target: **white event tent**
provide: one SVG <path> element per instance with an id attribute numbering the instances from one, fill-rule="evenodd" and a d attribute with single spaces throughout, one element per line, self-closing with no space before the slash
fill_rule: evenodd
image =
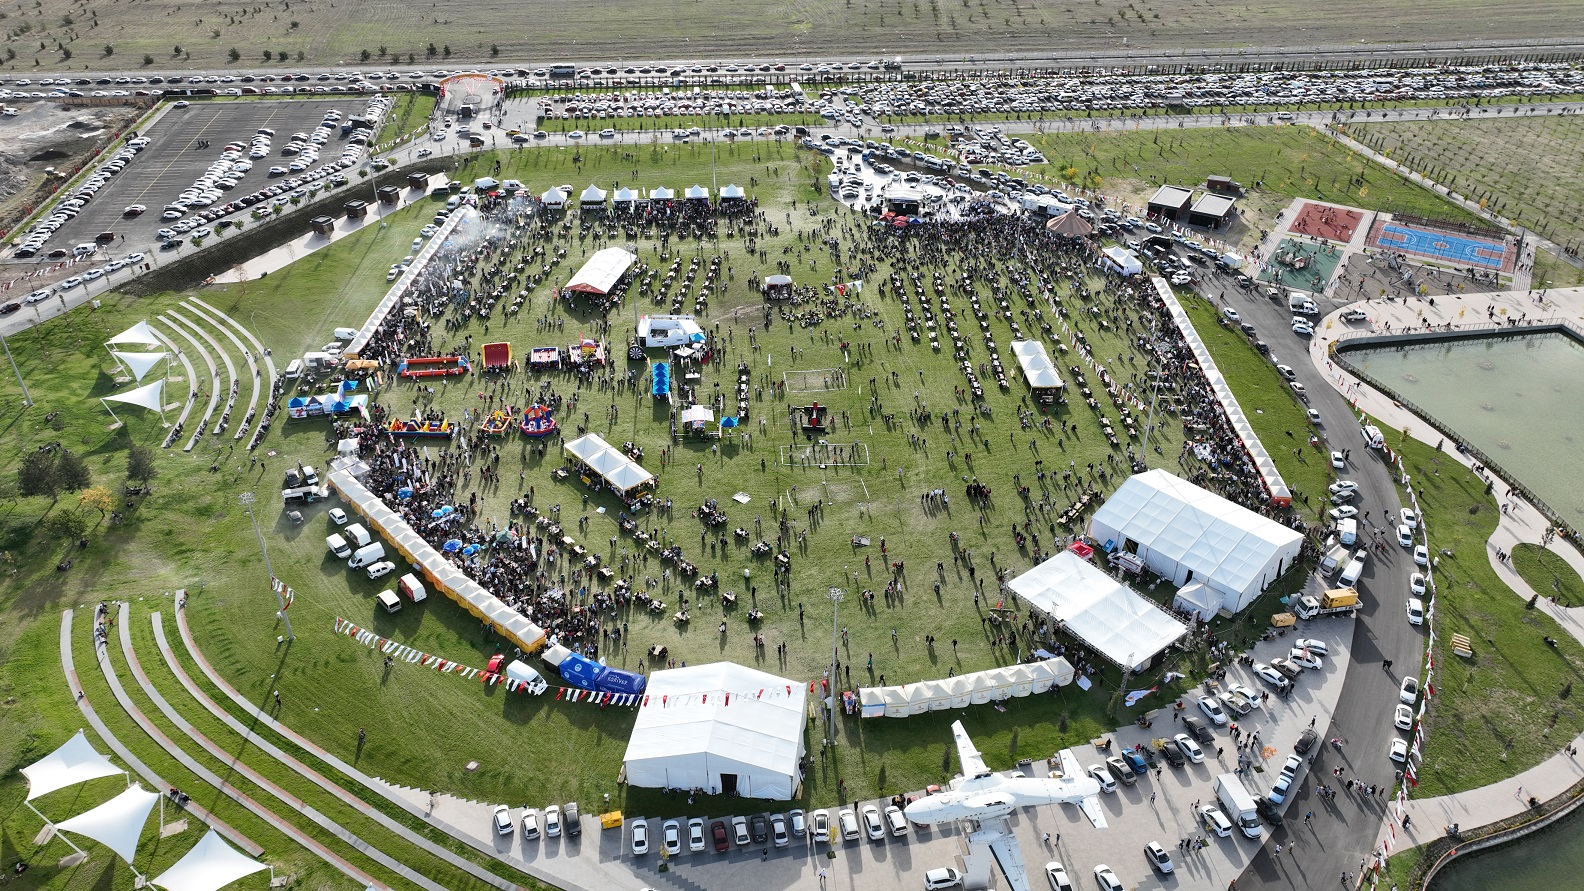
<path id="1" fill-rule="evenodd" d="M 1136 275 L 1142 272 L 1142 264 L 1138 257 L 1126 248 L 1112 245 L 1102 250 L 1102 258 L 1100 263 L 1124 276 Z"/>
<path id="2" fill-rule="evenodd" d="M 137 346 L 156 346 L 161 347 L 166 346 L 146 320 L 139 322 L 103 343 L 116 361 L 118 370 L 127 370 L 129 363 L 124 361 L 123 355 L 139 355 L 139 352 L 123 353 L 117 350 L 118 347 Z M 137 379 L 141 380 L 142 375 L 138 374 Z M 147 368 L 151 368 L 154 363 L 150 363 Z M 157 355 L 164 356 L 163 352 Z"/>
<path id="3" fill-rule="evenodd" d="M 541 203 L 544 207 L 554 209 L 564 209 L 568 200 L 568 194 L 564 191 L 557 187 L 553 187 L 544 192 L 540 197 Z"/>
<path id="4" fill-rule="evenodd" d="M 152 880 L 151 884 L 169 891 L 215 891 L 244 877 L 269 868 L 237 851 L 224 841 L 212 828 L 190 851 L 168 869 Z"/>
<path id="5" fill-rule="evenodd" d="M 1072 551 L 1063 551 L 1012 580 L 1008 586 L 1032 608 L 1048 616 L 1101 655 L 1122 666 L 1136 669 L 1147 665 L 1155 656 L 1186 634 L 1188 629 L 1149 599 L 1135 592 Z"/>
<path id="6" fill-rule="evenodd" d="M 884 687 L 863 687 L 859 692 L 861 717 L 906 717 L 910 715 L 1045 693 L 1055 686 L 1064 686 L 1074 681 L 1075 671 L 1065 658 L 1054 657 L 1036 662 L 1019 664 L 910 684 Z"/>
<path id="7" fill-rule="evenodd" d="M 636 256 L 623 248 L 612 247 L 598 251 L 586 261 L 563 290 L 606 295 L 611 291 L 636 260 Z"/>
<path id="8" fill-rule="evenodd" d="M 134 862 L 140 838 L 149 815 L 160 799 L 160 795 L 133 785 L 114 798 L 86 812 L 56 824 L 58 830 L 84 836 L 99 842 L 112 850 L 130 865 Z"/>
<path id="9" fill-rule="evenodd" d="M 1091 523 L 1091 535 L 1107 549 L 1135 553 L 1149 569 L 1180 586 L 1196 580 L 1221 593 L 1221 609 L 1229 614 L 1239 612 L 1297 561 L 1303 538 L 1300 533 L 1161 469 L 1131 476 L 1096 512 Z"/>
<path id="10" fill-rule="evenodd" d="M 795 797 L 801 784 L 807 687 L 800 681 L 786 679 L 736 663 L 721 662 L 653 672 L 623 760 L 628 785 L 653 788 L 707 789 L 714 793 L 787 801 Z"/>

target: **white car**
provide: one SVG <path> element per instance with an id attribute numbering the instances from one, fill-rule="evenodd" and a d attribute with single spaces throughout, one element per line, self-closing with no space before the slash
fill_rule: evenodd
<path id="1" fill-rule="evenodd" d="M 1263 700 L 1259 693 L 1243 685 L 1236 683 L 1232 683 L 1227 686 L 1227 692 L 1239 694 L 1251 703 L 1251 705 L 1256 708 L 1262 707 Z"/>
<path id="2" fill-rule="evenodd" d="M 1117 791 L 1117 784 L 1115 779 L 1109 771 L 1102 765 L 1091 765 L 1085 772 L 1098 783 L 1102 792 L 1113 793 Z"/>
<path id="3" fill-rule="evenodd" d="M 812 812 L 811 817 L 811 835 L 814 842 L 830 842 L 830 819 L 827 810 L 820 809 Z"/>
<path id="4" fill-rule="evenodd" d="M 1429 557 L 1427 548 L 1423 545 L 1419 545 L 1414 548 L 1413 558 L 1416 565 L 1429 567 Z"/>
<path id="5" fill-rule="evenodd" d="M 1400 545 L 1405 548 L 1412 547 L 1414 543 L 1413 536 L 1413 530 L 1405 524 L 1401 524 L 1396 527 L 1397 538 Z"/>
<path id="6" fill-rule="evenodd" d="M 1255 674 L 1276 689 L 1283 690 L 1291 686 L 1290 682 L 1285 675 L 1269 665 L 1257 662 L 1251 667 Z"/>
<path id="7" fill-rule="evenodd" d="M 1044 872 L 1052 891 L 1073 891 L 1073 886 L 1062 864 L 1056 860 L 1045 863 Z"/>
<path id="8" fill-rule="evenodd" d="M 1277 364 L 1275 367 L 1283 377 L 1290 381 L 1296 379 L 1296 371 L 1290 366 L 1283 364 Z"/>
<path id="9" fill-rule="evenodd" d="M 1124 891 L 1124 886 L 1110 867 L 1104 863 L 1094 866 L 1094 874 L 1100 891 Z"/>
<path id="10" fill-rule="evenodd" d="M 1291 326 L 1293 333 L 1302 336 L 1312 336 L 1314 333 L 1314 327 L 1306 320 L 1301 321 L 1295 320 Z"/>
<path id="11" fill-rule="evenodd" d="M 1406 740 L 1399 738 L 1391 741 L 1388 754 L 1390 759 L 1397 762 L 1407 762 L 1409 751 L 1409 746 Z"/>
<path id="12" fill-rule="evenodd" d="M 1353 518 L 1358 516 L 1359 512 L 1356 507 L 1348 505 L 1345 505 L 1333 508 L 1327 512 L 1327 516 L 1334 521 L 1338 521 Z"/>
<path id="13" fill-rule="evenodd" d="M 950 868 L 937 868 L 926 871 L 924 878 L 924 891 L 941 891 L 945 889 L 959 886 L 962 882 L 962 874 L 957 870 Z"/>
<path id="14" fill-rule="evenodd" d="M 860 832 L 857 818 L 851 808 L 841 808 L 838 814 L 837 821 L 837 827 L 843 840 L 849 841 L 858 839 Z"/>
<path id="15" fill-rule="evenodd" d="M 1291 793 L 1297 779 L 1292 774 L 1284 773 L 1279 776 L 1267 797 L 1272 804 L 1282 804 Z"/>
<path id="16" fill-rule="evenodd" d="M 1198 699 L 1198 705 L 1210 721 L 1217 726 L 1223 726 L 1228 724 L 1229 719 L 1219 700 L 1209 696 L 1205 696 Z"/>
<path id="17" fill-rule="evenodd" d="M 1338 480 L 1328 486 L 1327 492 L 1334 496 L 1346 492 L 1357 492 L 1360 487 L 1356 481 L 1346 480 Z"/>
<path id="18" fill-rule="evenodd" d="M 631 851 L 636 856 L 647 854 L 649 849 L 647 820 L 643 819 L 632 820 L 631 831 Z"/>
<path id="19" fill-rule="evenodd" d="M 1417 701 L 1419 692 L 1419 682 L 1416 677 L 1408 676 L 1402 680 L 1400 687 L 1400 701 L 1405 704 L 1412 705 Z"/>
<path id="20" fill-rule="evenodd" d="M 1179 733 L 1173 738 L 1176 745 L 1189 760 L 1194 763 L 1203 763 L 1205 759 L 1204 752 L 1197 742 L 1187 734 Z"/>
<path id="21" fill-rule="evenodd" d="M 885 835 L 885 827 L 879 809 L 873 805 L 865 805 L 862 809 L 862 816 L 865 831 L 870 840 L 882 840 Z"/>
<path id="22" fill-rule="evenodd" d="M 394 562 L 388 560 L 384 560 L 369 565 L 366 570 L 367 577 L 371 580 L 380 578 L 392 572 L 395 568 Z"/>
<path id="23" fill-rule="evenodd" d="M 674 819 L 664 821 L 662 829 L 662 842 L 664 850 L 669 857 L 680 853 L 682 843 L 681 838 L 681 830 L 679 822 Z"/>
<path id="24" fill-rule="evenodd" d="M 1231 825 L 1229 820 L 1217 807 L 1205 805 L 1198 809 L 1200 823 L 1205 829 L 1218 837 L 1229 837 L 1231 833 Z"/>
<path id="25" fill-rule="evenodd" d="M 1345 460 L 1342 452 L 1333 450 L 1330 454 L 1330 458 L 1332 467 L 1339 470 L 1345 468 Z"/>
<path id="26" fill-rule="evenodd" d="M 327 515 L 331 522 L 338 526 L 344 526 L 348 521 L 348 515 L 342 508 L 332 508 Z"/>
<path id="27" fill-rule="evenodd" d="M 1308 669 L 1319 669 L 1323 667 L 1323 658 L 1310 651 L 1295 647 L 1291 649 L 1287 658 L 1292 663 Z"/>
<path id="28" fill-rule="evenodd" d="M 1316 409 L 1310 408 L 1306 410 L 1306 415 L 1310 423 L 1317 425 L 1323 425 L 1323 421 L 1319 412 Z"/>
<path id="29" fill-rule="evenodd" d="M 1402 730 L 1411 730 L 1414 722 L 1414 711 L 1412 706 L 1404 703 L 1401 703 L 1396 706 L 1393 723 L 1395 728 Z"/>
<path id="30" fill-rule="evenodd" d="M 1169 855 L 1163 847 L 1156 841 L 1152 841 L 1145 846 L 1146 859 L 1150 862 L 1152 867 L 1162 874 L 1171 874 L 1174 870 L 1174 865 Z"/>
<path id="31" fill-rule="evenodd" d="M 1324 656 L 1329 654 L 1328 646 L 1324 641 L 1316 639 L 1300 638 L 1293 643 L 1296 648 L 1307 650 L 1312 653 Z"/>
<path id="32" fill-rule="evenodd" d="M 891 804 L 884 810 L 884 816 L 891 835 L 897 837 L 908 835 L 908 823 L 901 808 Z M 777 846 L 785 846 L 785 841 L 777 842 Z"/>
<path id="33" fill-rule="evenodd" d="M 539 812 L 535 808 L 525 807 L 522 814 L 523 838 L 528 839 L 537 839 L 540 833 Z"/>
<path id="34" fill-rule="evenodd" d="M 1414 597 L 1408 599 L 1406 607 L 1406 613 L 1408 621 L 1412 625 L 1420 625 L 1424 624 L 1425 618 L 1425 613 L 1423 601 L 1420 598 Z"/>
<path id="35" fill-rule="evenodd" d="M 559 837 L 562 832 L 562 814 L 560 806 L 552 804 L 544 809 L 543 816 L 544 832 L 547 837 L 552 838 Z"/>
<path id="36" fill-rule="evenodd" d="M 1421 596 L 1426 592 L 1426 577 L 1421 573 L 1416 571 L 1411 574 L 1410 579 L 1410 588 L 1412 595 Z"/>
<path id="37" fill-rule="evenodd" d="M 492 819 L 493 826 L 496 836 L 502 836 L 510 835 L 515 831 L 509 807 L 502 805 L 494 808 Z"/>
<path id="38" fill-rule="evenodd" d="M 1234 322 L 1240 321 L 1240 315 L 1237 310 L 1230 307 L 1225 307 L 1222 311 L 1223 316 L 1227 319 Z"/>
<path id="39" fill-rule="evenodd" d="M 1400 513 L 1401 523 L 1411 529 L 1417 528 L 1418 520 L 1415 511 L 1407 508 L 1401 508 Z"/>
<path id="40" fill-rule="evenodd" d="M 700 818 L 691 818 L 688 823 L 689 851 L 693 853 L 703 852 L 706 848 L 704 825 L 704 820 Z"/>

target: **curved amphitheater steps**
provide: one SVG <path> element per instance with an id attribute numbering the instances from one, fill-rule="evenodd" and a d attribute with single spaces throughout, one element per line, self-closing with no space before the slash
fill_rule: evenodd
<path id="1" fill-rule="evenodd" d="M 165 330 L 155 329 L 155 333 L 186 369 L 189 390 L 179 417 L 163 445 L 166 449 L 174 446 L 196 407 L 199 377 L 189 356 L 195 351 L 209 371 L 210 396 L 182 449 L 190 453 L 198 447 L 206 433 L 217 436 L 232 431 L 231 441 L 240 442 L 252 431 L 268 408 L 279 378 L 272 358 L 251 330 L 213 306 L 194 297 L 156 317 Z M 239 395 L 244 381 L 251 388 L 244 404 Z M 178 337 L 188 345 L 184 348 L 175 345 Z M 237 359 L 241 359 L 246 368 L 239 372 Z M 224 394 L 225 405 L 219 404 Z"/>

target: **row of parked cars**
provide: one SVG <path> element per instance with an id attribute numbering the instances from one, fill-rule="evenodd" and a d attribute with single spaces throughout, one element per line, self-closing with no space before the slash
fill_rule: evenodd
<path id="1" fill-rule="evenodd" d="M 63 297 L 70 291 L 107 277 L 120 270 L 143 262 L 148 258 L 143 254 L 136 251 L 121 258 L 111 260 L 102 265 L 70 277 L 50 287 L 39 289 L 29 293 L 23 299 L 10 301 L 0 304 L 0 315 L 7 315 L 16 312 L 25 306 L 37 304 L 58 295 Z M 78 253 L 79 258 L 90 257 L 91 253 Z"/>
<path id="2" fill-rule="evenodd" d="M 659 846 L 669 856 L 681 854 L 684 844 L 689 852 L 698 853 L 712 848 L 717 853 L 727 853 L 733 845 L 740 849 L 768 843 L 777 848 L 787 847 L 793 838 L 803 838 L 808 835 L 809 825 L 802 809 L 795 809 L 785 814 L 758 814 L 717 819 L 709 823 L 703 818 L 690 818 L 685 823 L 677 819 L 664 820 L 660 827 Z M 630 849 L 634 856 L 642 856 L 651 852 L 650 823 L 645 819 L 634 819 L 629 824 Z"/>
<path id="3" fill-rule="evenodd" d="M 550 804 L 542 811 L 526 805 L 522 808 L 520 818 L 523 840 L 537 840 L 542 835 L 549 838 L 580 835 L 582 829 L 578 803 L 574 801 L 563 805 Z M 516 830 L 517 823 L 509 806 L 499 805 L 494 808 L 492 815 L 493 832 L 500 837 L 511 836 Z"/>
<path id="4" fill-rule="evenodd" d="M 78 215 L 103 187 L 129 164 L 150 142 L 149 138 L 140 136 L 129 140 L 119 149 L 97 170 L 74 189 L 71 194 L 57 203 L 48 214 L 29 228 L 19 243 L 14 255 L 17 259 L 35 257 L 54 234 Z"/>

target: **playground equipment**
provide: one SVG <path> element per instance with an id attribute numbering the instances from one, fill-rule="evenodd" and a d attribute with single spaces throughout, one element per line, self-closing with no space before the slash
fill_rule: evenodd
<path id="1" fill-rule="evenodd" d="M 519 427 L 520 431 L 525 435 L 532 438 L 543 438 L 553 434 L 558 430 L 558 425 L 547 406 L 540 404 L 534 404 L 525 409 Z"/>
<path id="2" fill-rule="evenodd" d="M 491 412 L 480 425 L 479 430 L 488 435 L 497 436 L 502 435 L 510 428 L 513 416 L 513 412 L 509 408 L 505 410 L 496 410 Z"/>
<path id="3" fill-rule="evenodd" d="M 386 427 L 386 431 L 391 437 L 406 438 L 444 438 L 449 439 L 453 434 L 453 428 L 448 420 L 430 421 L 406 420 L 392 420 Z"/>
<path id="4" fill-rule="evenodd" d="M 443 356 L 441 357 L 418 357 L 405 359 L 399 364 L 398 375 L 403 378 L 414 379 L 466 375 L 470 369 L 468 358 L 461 356 Z"/>
<path id="5" fill-rule="evenodd" d="M 511 369 L 513 364 L 513 351 L 510 343 L 506 342 L 486 343 L 482 346 L 483 366 L 485 371 L 507 371 Z"/>

